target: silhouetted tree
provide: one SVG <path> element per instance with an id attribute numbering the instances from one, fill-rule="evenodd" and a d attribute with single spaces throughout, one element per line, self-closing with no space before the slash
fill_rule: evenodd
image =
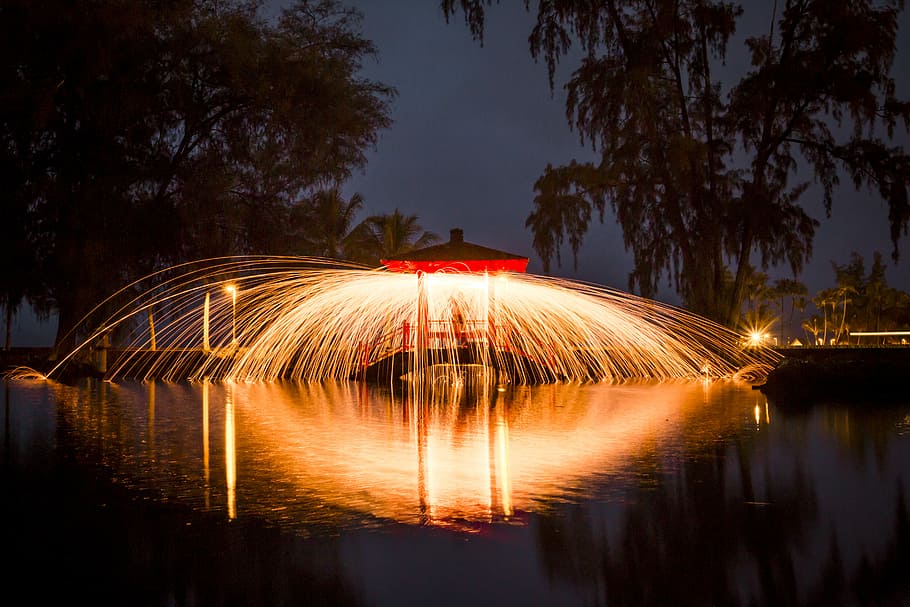
<path id="1" fill-rule="evenodd" d="M 326 182 L 339 182 L 365 163 L 364 149 L 375 143 L 378 131 L 389 124 L 388 103 L 394 90 L 358 76 L 360 61 L 374 53 L 374 45 L 359 35 L 359 15 L 331 0 L 298 0 L 272 22 L 259 18 L 256 2 L 237 0 L 166 0 L 158 2 L 67 0 L 10 0 L 0 5 L 0 139 L 2 164 L 20 167 L 29 180 L 18 183 L 4 172 L 3 190 L 28 201 L 25 223 L 32 248 L 39 252 L 45 291 L 59 314 L 58 342 L 92 305 L 130 279 L 181 260 L 244 253 L 265 253 L 288 248 L 290 218 Z"/>
<path id="2" fill-rule="evenodd" d="M 345 241 L 344 245 L 348 258 L 367 264 L 378 266 L 381 260 L 416 249 L 427 247 L 439 241 L 438 235 L 423 230 L 416 215 L 404 215 L 397 208 L 390 214 L 375 215 L 369 217 L 356 227 Z"/>
<path id="3" fill-rule="evenodd" d="M 343 244 L 354 226 L 354 221 L 364 202 L 362 195 L 356 192 L 346 201 L 337 185 L 330 188 L 316 192 L 306 204 L 300 205 L 299 227 L 301 252 L 308 255 L 313 255 L 337 259 L 343 259 L 346 255 Z"/>
<path id="4" fill-rule="evenodd" d="M 788 337 L 791 329 L 795 307 L 804 307 L 804 298 L 808 293 L 807 287 L 802 283 L 794 279 L 785 278 L 775 280 L 770 289 L 770 293 L 774 298 L 777 304 L 781 320 L 780 327 L 780 344 L 785 345 L 783 328 L 786 325 L 788 332 Z M 785 312 L 785 302 L 788 297 L 790 300 L 789 316 Z M 786 324 L 783 320 L 787 318 Z"/>
<path id="5" fill-rule="evenodd" d="M 828 307 L 831 307 L 832 314 L 831 317 L 833 322 L 833 315 L 834 309 L 837 303 L 837 294 L 835 289 L 830 288 L 819 291 L 813 298 L 813 302 L 823 315 L 823 332 L 822 330 L 823 341 L 826 346 L 829 342 L 828 337 Z"/>
<path id="6" fill-rule="evenodd" d="M 3 219 L 0 223 L 0 278 L 0 308 L 4 313 L 4 349 L 9 350 L 11 346 L 11 331 L 13 319 L 27 298 L 40 292 L 40 284 L 37 272 L 37 253 L 31 245 L 25 219 L 27 207 L 18 192 L 14 192 L 5 202 L 4 207 Z"/>
<path id="7" fill-rule="evenodd" d="M 843 265 L 832 262 L 836 283 L 835 291 L 842 305 L 842 324 L 848 324 L 851 330 L 881 331 L 905 328 L 900 318 L 910 312 L 909 308 L 901 315 L 901 309 L 907 306 L 900 302 L 908 300 L 907 294 L 891 287 L 887 283 L 885 272 L 887 268 L 879 252 L 874 252 L 872 267 L 866 272 L 864 259 L 858 252 L 852 252 L 849 262 Z M 850 302 L 849 311 L 846 302 Z"/>
<path id="8" fill-rule="evenodd" d="M 801 324 L 807 336 L 811 333 L 812 335 L 811 345 L 818 345 L 819 335 L 823 329 L 819 325 L 819 319 L 815 314 Z"/>
<path id="9" fill-rule="evenodd" d="M 810 256 L 817 223 L 800 204 L 809 183 L 792 181 L 798 162 L 808 163 L 822 189 L 828 212 L 842 171 L 859 187 L 868 186 L 888 201 L 894 256 L 910 215 L 907 193 L 910 160 L 903 149 L 887 144 L 898 122 L 910 123 L 910 104 L 896 99 L 891 71 L 901 0 L 784 0 L 773 3 L 767 32 L 745 41 L 752 67 L 723 94 L 725 87 L 716 74 L 743 10 L 739 5 L 715 0 L 607 0 L 595 3 L 555 0 L 537 3 L 537 21 L 529 37 L 532 57 L 546 60 L 552 88 L 556 66 L 577 45 L 583 57 L 566 85 L 568 121 L 600 155 L 599 162 L 548 166 L 536 184 L 534 209 L 526 222 L 547 269 L 567 238 L 575 254 L 595 214 L 602 220 L 608 206 L 614 212 L 635 259 L 628 287 L 651 297 L 661 276 L 669 275 L 688 308 L 732 325 L 739 317 L 751 261 L 755 255 L 763 268 L 786 262 L 796 276 Z M 460 8 L 473 34 L 482 40 L 487 0 L 443 0 L 447 19 Z M 725 281 L 728 264 L 734 280 Z"/>

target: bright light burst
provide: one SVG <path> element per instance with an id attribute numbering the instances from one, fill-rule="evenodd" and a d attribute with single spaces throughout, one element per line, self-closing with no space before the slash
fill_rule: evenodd
<path id="1" fill-rule="evenodd" d="M 107 377 L 154 377 L 171 380 L 211 377 L 244 381 L 291 379 L 316 382 L 330 379 L 428 377 L 427 371 L 442 364 L 496 371 L 500 377 L 519 384 L 546 381 L 607 381 L 634 378 L 704 377 L 707 368 L 713 376 L 733 376 L 739 369 L 771 366 L 774 355 L 768 351 L 742 350 L 739 335 L 705 319 L 669 305 L 600 286 L 528 274 L 407 274 L 367 269 L 314 258 L 255 256 L 208 260 L 159 272 L 120 291 L 109 302 L 122 301 L 127 292 L 139 293 L 107 319 L 82 330 L 89 337 L 48 374 L 52 376 L 66 362 L 86 355 L 107 334 L 122 346 L 110 350 Z"/>

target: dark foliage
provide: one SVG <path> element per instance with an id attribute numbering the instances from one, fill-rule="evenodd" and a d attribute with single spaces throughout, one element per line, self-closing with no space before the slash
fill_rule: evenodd
<path id="1" fill-rule="evenodd" d="M 786 263 L 796 275 L 811 256 L 817 222 L 801 205 L 812 181 L 821 187 L 828 212 L 842 175 L 858 187 L 868 187 L 887 201 L 894 254 L 910 219 L 907 190 L 910 179 L 910 159 L 902 148 L 890 144 L 894 129 L 910 124 L 910 103 L 897 99 L 891 75 L 898 19 L 904 0 L 785 0 L 770 4 L 767 33 L 745 40 L 753 65 L 737 82 L 723 82 L 717 74 L 746 6 L 717 0 L 607 0 L 595 3 L 573 0 L 537 2 L 537 22 L 529 37 L 531 55 L 547 62 L 552 87 L 557 65 L 575 48 L 582 50 L 580 62 L 567 82 L 567 118 L 571 127 L 600 154 L 600 162 L 548 167 L 535 185 L 537 195 L 527 225 L 533 230 L 535 247 L 548 267 L 566 240 L 576 254 L 594 214 L 602 220 L 609 205 L 623 229 L 625 244 L 633 253 L 635 262 L 628 288 L 653 297 L 661 277 L 669 277 L 688 308 L 733 326 L 738 320 L 752 263 L 759 262 L 763 268 Z M 460 8 L 472 33 L 482 41 L 487 0 L 443 0 L 442 7 L 448 18 Z M 812 180 L 796 180 L 797 166 L 810 167 Z"/>
<path id="2" fill-rule="evenodd" d="M 330 0 L 298 0 L 273 23 L 260 18 L 256 4 L 239 0 L 90 1 L 86 0 L 8 1 L 0 5 L 0 135 L 4 217 L 17 217 L 17 237 L 3 244 L 24 257 L 17 265 L 27 271 L 0 275 L 5 300 L 15 304 L 28 295 L 59 314 L 58 340 L 95 304 L 129 280 L 176 262 L 230 254 L 300 252 L 313 223 L 294 220 L 309 216 L 314 193 L 342 180 L 365 163 L 365 150 L 376 142 L 378 131 L 389 124 L 388 105 L 393 89 L 358 77 L 360 61 L 374 53 L 373 45 L 359 35 L 359 15 Z"/>

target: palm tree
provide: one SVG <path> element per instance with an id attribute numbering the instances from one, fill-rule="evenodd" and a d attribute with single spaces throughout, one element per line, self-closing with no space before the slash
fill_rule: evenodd
<path id="1" fill-rule="evenodd" d="M 802 327 L 806 333 L 808 339 L 808 334 L 811 333 L 813 337 L 811 342 L 813 346 L 818 344 L 818 335 L 820 332 L 820 328 L 818 325 L 819 320 L 818 317 L 813 315 L 809 320 L 803 321 Z"/>
<path id="2" fill-rule="evenodd" d="M 770 292 L 767 282 L 768 278 L 767 274 L 763 272 L 757 271 L 753 268 L 749 272 L 746 279 L 745 289 L 746 297 L 746 311 L 753 314 L 758 313 L 763 307 L 762 303 L 768 300 Z"/>
<path id="3" fill-rule="evenodd" d="M 813 303 L 823 312 L 823 341 L 827 344 L 827 308 L 830 304 L 832 307 L 832 316 L 837 302 L 837 295 L 835 289 L 826 289 L 819 291 L 813 299 Z"/>
<path id="4" fill-rule="evenodd" d="M 794 308 L 797 307 L 797 298 L 807 294 L 807 287 L 802 283 L 793 279 L 777 279 L 772 286 L 771 292 L 776 299 L 782 321 L 784 317 L 785 299 L 790 297 L 790 309 L 789 318 L 787 323 L 788 337 L 791 328 L 794 312 Z M 784 323 L 781 321 L 780 332 L 780 343 L 784 344 L 783 331 Z"/>
<path id="5" fill-rule="evenodd" d="M 396 208 L 393 213 L 370 216 L 353 229 L 342 245 L 349 259 L 368 264 L 379 265 L 382 259 L 387 259 L 413 250 L 429 246 L 441 240 L 436 234 L 423 230 L 416 215 L 404 215 Z"/>
<path id="6" fill-rule="evenodd" d="M 836 291 L 838 297 L 841 298 L 842 304 L 842 316 L 840 325 L 836 334 L 835 342 L 839 342 L 845 326 L 847 304 L 852 303 L 852 299 L 847 298 L 847 294 L 856 294 L 858 290 L 851 286 L 845 285 L 843 286 L 839 286 Z"/>
<path id="7" fill-rule="evenodd" d="M 335 259 L 345 258 L 344 241 L 349 236 L 356 214 L 363 206 L 364 200 L 361 194 L 355 193 L 346 201 L 337 185 L 317 192 L 308 200 L 305 208 L 297 219 L 301 223 L 300 230 L 303 235 L 303 247 L 308 254 Z"/>

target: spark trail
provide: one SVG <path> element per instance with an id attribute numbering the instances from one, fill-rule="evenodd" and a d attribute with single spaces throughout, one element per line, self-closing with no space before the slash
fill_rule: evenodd
<path id="1" fill-rule="evenodd" d="M 394 365 L 381 366 L 397 357 L 411 378 L 420 377 L 436 364 L 469 364 L 480 369 L 493 369 L 514 383 L 546 381 L 610 381 L 634 378 L 730 377 L 745 370 L 768 369 L 775 359 L 769 351 L 743 350 L 739 335 L 715 323 L 672 306 L 601 286 L 529 274 L 504 273 L 484 274 L 455 273 L 407 274 L 359 267 L 315 258 L 253 256 L 207 260 L 164 270 L 128 286 L 95 309 L 117 309 L 101 322 L 94 312 L 77 328 L 86 338 L 47 375 L 51 377 L 70 361 L 82 359 L 107 335 L 113 339 L 105 377 L 133 377 L 175 380 L 211 377 L 254 382 L 289 379 L 311 382 L 352 378 L 378 368 L 397 376 Z"/>

